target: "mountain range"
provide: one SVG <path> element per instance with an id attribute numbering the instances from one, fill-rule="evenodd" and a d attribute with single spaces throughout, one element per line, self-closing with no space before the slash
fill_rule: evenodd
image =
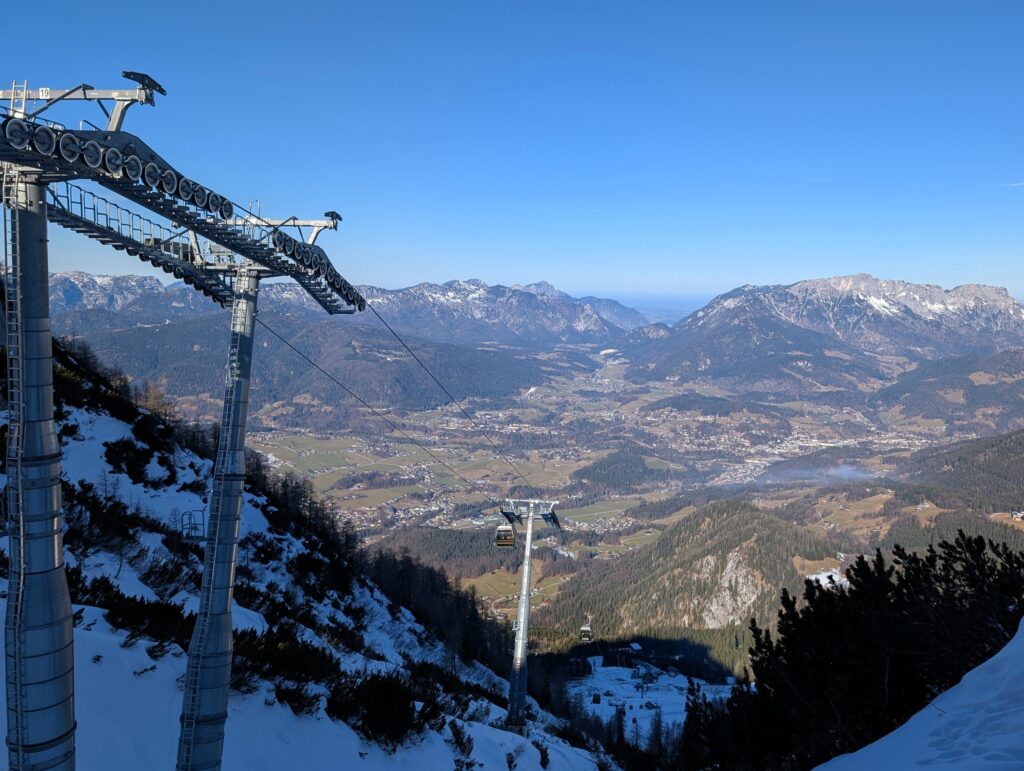
<path id="1" fill-rule="evenodd" d="M 573 298 L 543 281 L 523 287 L 490 286 L 476 279 L 439 284 L 421 283 L 410 287 L 392 290 L 360 285 L 359 290 L 397 330 L 440 342 L 476 345 L 488 343 L 538 349 L 565 343 L 588 343 L 603 344 L 619 337 L 624 330 L 649 323 L 643 315 L 611 299 L 591 297 Z M 97 311 L 117 312 L 120 316 L 110 324 L 149 323 L 153 317 L 170 318 L 212 311 L 208 300 L 179 282 L 165 287 L 156 278 L 136 276 L 95 276 L 81 271 L 51 274 L 51 312 L 54 316 Z M 266 282 L 261 288 L 261 306 L 318 320 L 324 319 L 322 308 L 299 287 L 291 282 Z M 342 323 L 359 324 L 372 318 L 370 314 L 342 319 Z"/>
<path id="2" fill-rule="evenodd" d="M 802 399 L 845 405 L 885 416 L 885 423 L 916 417 L 945 421 L 951 433 L 990 433 L 1024 427 L 1024 307 L 1001 288 L 968 284 L 951 290 L 861 275 L 804 281 L 788 286 L 744 286 L 719 296 L 674 325 L 644 324 L 642 315 L 613 300 L 592 297 L 574 298 L 545 282 L 505 288 L 473 280 L 417 285 L 402 289 L 360 288 L 384 320 L 406 339 L 460 397 L 505 398 L 555 376 L 596 369 L 596 350 L 614 347 L 627 362 L 626 377 L 636 382 L 677 381 L 682 389 L 710 384 L 745 403 Z M 102 358 L 136 378 L 157 380 L 172 397 L 210 402 L 185 410 L 192 417 L 214 417 L 222 365 L 210 329 L 227 338 L 226 313 L 183 284 L 165 287 L 153 278 L 62 273 L 51 276 L 51 305 L 57 334 L 87 338 Z M 329 366 L 375 405 L 415 410 L 443 403 L 442 394 L 417 371 L 418 365 L 371 312 L 329 319 L 302 289 L 291 283 L 268 282 L 261 287 L 261 317 Z M 255 406 L 281 416 L 295 408 L 297 396 L 313 405 L 335 404 L 342 395 L 332 385 L 300 376 L 283 347 L 268 335 L 259 336 L 268 353 L 258 358 L 254 384 Z M 324 413 L 328 428 L 349 425 L 348 412 Z"/>
<path id="3" fill-rule="evenodd" d="M 658 324 L 631 330 L 619 342 L 630 363 L 629 376 L 638 381 L 657 379 L 716 380 L 721 386 L 751 393 L 803 395 L 835 391 L 874 391 L 923 363 L 944 358 L 991 355 L 1024 346 L 1024 307 L 1001 288 L 970 284 L 946 291 L 936 286 L 878 279 L 862 275 L 803 281 L 787 286 L 743 286 L 718 297 L 673 326 Z"/>

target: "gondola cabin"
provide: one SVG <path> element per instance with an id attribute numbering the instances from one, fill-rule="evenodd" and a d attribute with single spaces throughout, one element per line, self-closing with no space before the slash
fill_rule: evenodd
<path id="1" fill-rule="evenodd" d="M 495 545 L 499 548 L 511 548 L 515 546 L 516 539 L 514 529 L 509 525 L 500 525 L 497 529 L 495 535 Z"/>
<path id="2" fill-rule="evenodd" d="M 580 642 L 588 643 L 593 641 L 593 632 L 589 622 L 580 627 L 579 634 Z"/>

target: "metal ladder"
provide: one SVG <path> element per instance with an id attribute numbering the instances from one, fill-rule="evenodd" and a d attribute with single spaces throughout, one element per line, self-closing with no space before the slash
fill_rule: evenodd
<path id="1" fill-rule="evenodd" d="M 9 105 L 9 109 L 12 114 L 21 115 L 25 115 L 28 90 L 27 79 L 20 87 L 15 81 L 12 81 L 11 95 Z M 20 101 L 20 106 L 15 105 Z"/>
<path id="2" fill-rule="evenodd" d="M 21 621 L 23 617 L 25 578 L 23 560 L 24 543 L 22 473 L 23 403 L 23 343 L 20 278 L 21 272 L 19 249 L 19 207 L 24 192 L 18 170 L 9 164 L 3 164 L 2 192 L 3 250 L 1 270 L 3 274 L 5 294 L 4 306 L 6 325 L 8 404 L 8 436 L 6 452 L 8 481 L 6 530 L 10 536 L 10 557 L 8 603 L 14 603 L 14 627 L 7 642 L 12 648 L 14 667 L 12 688 L 9 684 L 7 695 L 8 705 L 15 704 L 13 712 L 14 725 L 7 728 L 18 740 L 18 769 L 24 766 L 25 724 L 22 678 L 22 640 Z"/>
<path id="3" fill-rule="evenodd" d="M 239 375 L 237 354 L 240 335 L 236 330 L 240 328 L 245 315 L 244 303 L 234 302 L 232 309 L 232 331 L 228 365 L 225 377 L 225 394 L 217 452 L 214 464 L 206 548 L 204 558 L 204 574 L 195 632 L 189 652 L 185 684 L 187 698 L 182 717 L 181 746 L 178 761 L 178 769 L 189 769 L 191 764 L 199 706 L 199 685 L 203 655 L 205 651 L 212 600 L 221 521 L 221 511 L 223 499 L 223 480 L 228 459 L 229 435 L 232 410 L 239 381 Z"/>

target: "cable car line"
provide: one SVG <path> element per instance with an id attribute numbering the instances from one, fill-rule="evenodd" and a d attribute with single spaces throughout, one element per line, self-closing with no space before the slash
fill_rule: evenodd
<path id="1" fill-rule="evenodd" d="M 453 394 L 430 370 L 416 353 L 387 322 L 370 300 L 367 300 L 367 306 L 394 337 L 409 353 L 430 377 L 444 393 L 444 395 L 450 398 L 480 434 L 494 450 L 512 469 L 523 482 L 528 485 L 529 481 L 512 461 L 492 439 L 466 410 L 460 401 Z"/>
<path id="2" fill-rule="evenodd" d="M 387 417 L 372 406 L 306 355 L 285 338 L 274 330 L 257 316 L 256 322 L 314 368 L 351 396 L 376 416 L 381 419 L 415 445 L 425 452 L 438 463 L 446 468 L 471 488 L 475 489 L 477 485 L 465 477 Z"/>

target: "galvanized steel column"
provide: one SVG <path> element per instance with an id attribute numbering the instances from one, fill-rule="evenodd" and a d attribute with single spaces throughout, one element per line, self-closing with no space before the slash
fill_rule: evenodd
<path id="1" fill-rule="evenodd" d="M 14 236 L 18 257 L 14 269 L 20 268 L 21 309 L 22 413 L 19 458 L 9 458 L 9 471 L 20 466 L 21 478 L 8 481 L 8 508 L 13 518 L 10 539 L 10 580 L 5 625 L 5 655 L 9 762 L 14 771 L 72 771 L 75 766 L 75 738 L 72 611 L 63 559 L 59 445 L 54 424 L 52 346 L 49 303 L 45 186 L 33 180 L 19 186 L 13 215 L 17 220 Z"/>
<path id="2" fill-rule="evenodd" d="M 258 269 L 248 264 L 237 272 L 231 323 L 231 342 L 225 393 L 225 402 L 211 497 L 199 615 L 189 648 L 177 765 L 178 771 L 202 771 L 220 769 L 229 694 L 232 650 L 232 629 L 231 612 L 245 473 L 245 436 L 259 278 Z"/>
<path id="3" fill-rule="evenodd" d="M 506 723 L 508 727 L 521 731 L 525 730 L 525 701 L 527 689 L 527 654 L 530 607 L 532 541 L 534 512 L 531 504 L 527 514 L 524 562 L 517 617 L 517 626 L 512 669 L 510 677 L 509 699 Z"/>

